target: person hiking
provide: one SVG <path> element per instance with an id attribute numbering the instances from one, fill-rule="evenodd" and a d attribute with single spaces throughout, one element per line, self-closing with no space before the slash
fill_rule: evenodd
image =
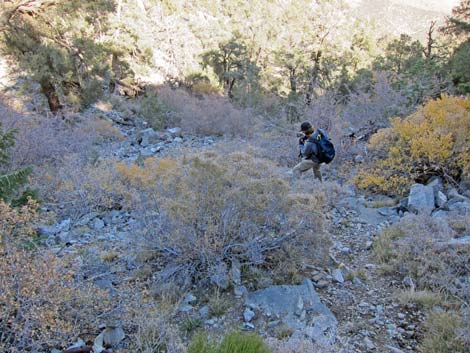
<path id="1" fill-rule="evenodd" d="M 299 157 L 302 157 L 302 161 L 295 166 L 292 170 L 292 174 L 297 177 L 302 173 L 312 169 L 315 178 L 322 182 L 322 175 L 320 167 L 321 163 L 318 155 L 319 153 L 318 146 L 315 140 L 315 136 L 313 127 L 310 122 L 303 122 L 300 127 L 299 150 Z"/>

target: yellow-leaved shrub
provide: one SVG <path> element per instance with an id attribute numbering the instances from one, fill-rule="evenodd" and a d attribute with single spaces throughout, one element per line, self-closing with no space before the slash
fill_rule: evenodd
<path id="1" fill-rule="evenodd" d="M 358 174 L 355 181 L 359 187 L 373 191 L 396 195 L 403 195 L 412 183 L 425 181 L 433 175 L 439 175 L 448 180 L 457 180 L 464 176 L 470 175 L 470 99 L 445 95 L 440 99 L 430 101 L 423 107 L 413 114 L 403 119 L 399 118 L 392 119 L 390 128 L 379 130 L 371 139 L 369 145 L 372 157 L 372 164 Z"/>

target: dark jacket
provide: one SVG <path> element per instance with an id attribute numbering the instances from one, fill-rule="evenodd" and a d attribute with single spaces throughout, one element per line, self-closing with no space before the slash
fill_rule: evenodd
<path id="1" fill-rule="evenodd" d="M 302 153 L 302 158 L 311 160 L 316 163 L 320 164 L 319 160 L 317 156 L 318 152 L 318 147 L 316 143 L 317 134 L 312 134 L 305 143 Z"/>

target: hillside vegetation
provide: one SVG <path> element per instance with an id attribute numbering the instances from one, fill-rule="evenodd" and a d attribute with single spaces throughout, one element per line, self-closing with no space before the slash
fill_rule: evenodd
<path id="1" fill-rule="evenodd" d="M 257 1 L 159 0 L 14 0 L 0 2 L 0 351 L 7 353 L 39 352 L 244 353 L 378 352 L 469 353 L 470 155 L 470 0 L 459 0 L 447 18 L 441 4 L 429 5 L 424 1 L 262 0 Z M 310 172 L 297 179 L 288 171 L 299 162 L 297 132 L 303 120 L 328 131 L 337 152 L 332 164 L 322 165 L 323 183 L 314 179 Z"/>

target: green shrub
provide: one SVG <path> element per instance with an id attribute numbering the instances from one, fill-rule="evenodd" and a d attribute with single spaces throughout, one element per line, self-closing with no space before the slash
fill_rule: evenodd
<path id="1" fill-rule="evenodd" d="M 152 92 L 148 92 L 139 100 L 138 107 L 138 114 L 144 118 L 148 122 L 150 126 L 156 130 L 160 130 L 164 128 L 167 124 L 167 112 L 168 110 L 166 106 L 156 94 Z"/>
<path id="2" fill-rule="evenodd" d="M 188 353 L 270 353 L 271 351 L 265 344 L 260 336 L 252 335 L 247 335 L 235 332 L 226 335 L 219 345 L 214 345 L 205 335 L 197 335 L 192 341 L 188 349 Z"/>

